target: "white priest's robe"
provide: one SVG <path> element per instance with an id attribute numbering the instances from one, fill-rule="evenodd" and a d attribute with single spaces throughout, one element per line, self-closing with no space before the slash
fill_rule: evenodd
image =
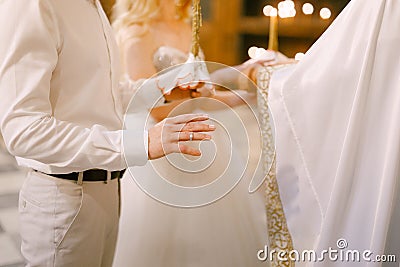
<path id="1" fill-rule="evenodd" d="M 338 250 L 338 257 L 341 251 L 360 250 L 360 261 L 329 259 L 327 254 L 323 262 L 314 261 L 298 262 L 295 266 L 399 266 L 400 258 L 400 81 L 400 0 L 352 0 L 331 26 L 309 51 L 301 62 L 294 67 L 276 72 L 271 81 L 269 103 L 275 126 L 277 161 L 277 176 L 281 197 L 294 244 L 294 248 L 300 252 L 313 249 L 319 252 L 330 248 Z M 380 263 L 378 258 L 380 254 L 397 255 L 397 263 Z"/>

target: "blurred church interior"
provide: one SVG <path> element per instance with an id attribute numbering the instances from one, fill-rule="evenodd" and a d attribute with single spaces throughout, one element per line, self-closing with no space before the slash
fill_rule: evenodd
<path id="1" fill-rule="evenodd" d="M 236 65 L 248 59 L 248 49 L 253 46 L 267 48 L 268 44 L 269 24 L 269 18 L 263 14 L 263 9 L 267 4 L 277 8 L 280 0 L 202 0 L 203 26 L 201 30 L 201 45 L 204 51 L 208 61 L 214 61 L 229 65 Z M 279 51 L 289 57 L 294 57 L 298 53 L 305 53 L 332 22 L 350 0 L 294 0 L 296 13 L 294 17 L 282 18 L 279 19 Z M 115 0 L 101 0 L 104 8 L 109 17 Z"/>

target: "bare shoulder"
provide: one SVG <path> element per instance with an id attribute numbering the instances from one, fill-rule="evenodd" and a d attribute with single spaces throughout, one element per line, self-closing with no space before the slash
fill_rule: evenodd
<path id="1" fill-rule="evenodd" d="M 132 79 L 136 79 L 147 78 L 154 74 L 155 72 L 152 59 L 155 51 L 157 47 L 152 36 L 148 31 L 143 35 L 139 36 L 135 35 L 132 37 L 125 39 L 121 46 L 123 58 L 122 59 L 126 67 L 126 71 Z"/>

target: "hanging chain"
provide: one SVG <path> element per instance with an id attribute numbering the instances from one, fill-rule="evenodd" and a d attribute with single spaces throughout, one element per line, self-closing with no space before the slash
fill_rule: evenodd
<path id="1" fill-rule="evenodd" d="M 200 42 L 199 44 L 200 39 L 199 35 L 200 31 L 200 27 L 202 26 L 202 18 L 200 0 L 193 0 L 193 4 L 192 9 L 193 9 L 192 30 L 192 46 L 191 50 L 192 54 L 196 57 L 199 55 L 200 47 Z"/>

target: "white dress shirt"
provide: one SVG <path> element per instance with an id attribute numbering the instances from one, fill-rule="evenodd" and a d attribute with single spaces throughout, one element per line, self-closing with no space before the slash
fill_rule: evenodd
<path id="1" fill-rule="evenodd" d="M 9 151 L 16 156 L 18 164 L 51 174 L 76 172 L 94 168 L 99 168 L 111 171 L 126 168 L 122 140 L 125 135 L 125 154 L 127 161 L 135 165 L 144 165 L 147 161 L 147 134 L 141 129 L 123 130 L 123 110 L 121 95 L 134 89 L 131 83 L 119 84 L 119 54 L 110 25 L 98 1 L 94 2 L 85 0 L 4 0 L 0 2 L 0 116 L 1 130 Z"/>

